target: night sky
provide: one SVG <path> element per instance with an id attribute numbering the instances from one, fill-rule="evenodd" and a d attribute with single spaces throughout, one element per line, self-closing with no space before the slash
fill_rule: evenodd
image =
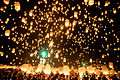
<path id="1" fill-rule="evenodd" d="M 41 57 L 38 53 L 42 50 L 46 50 L 48 52 L 48 56 L 45 58 L 46 62 L 46 64 L 49 64 L 56 67 L 66 65 L 73 66 L 77 68 L 81 66 L 84 62 L 87 65 L 91 65 L 100 64 L 104 65 L 109 66 L 109 62 L 113 62 L 114 67 L 116 70 L 120 70 L 120 41 L 119 43 L 120 35 L 120 1 L 118 0 L 111 0 L 107 1 L 101 0 L 95 0 L 93 4 L 88 4 L 91 2 L 84 2 L 87 0 L 10 0 L 9 4 L 7 4 L 2 0 L 0 0 L 0 64 L 15 65 L 19 65 L 27 63 L 29 63 L 33 65 L 37 65 L 41 62 Z M 20 5 L 20 10 L 15 9 L 15 2 L 18 2 Z M 92 63 L 89 63 L 90 59 L 92 59 Z M 68 20 L 68 26 L 66 26 L 67 22 Z"/>

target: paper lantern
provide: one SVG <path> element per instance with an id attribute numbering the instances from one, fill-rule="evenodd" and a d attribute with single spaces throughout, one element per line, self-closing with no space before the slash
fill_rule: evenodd
<path id="1" fill-rule="evenodd" d="M 23 16 L 21 21 L 26 24 L 27 22 L 25 18 Z"/>
<path id="2" fill-rule="evenodd" d="M 66 58 L 65 59 L 64 57 L 63 62 L 66 62 Z"/>
<path id="3" fill-rule="evenodd" d="M 77 22 L 77 21 L 74 20 L 73 22 L 73 26 L 75 26 Z"/>
<path id="4" fill-rule="evenodd" d="M 20 3 L 18 2 L 14 2 L 15 9 L 17 12 L 20 11 Z"/>
<path id="5" fill-rule="evenodd" d="M 63 74 L 63 67 L 58 67 L 58 70 L 59 74 Z"/>
<path id="6" fill-rule="evenodd" d="M 116 14 L 117 12 L 117 10 L 113 8 L 113 13 Z"/>
<path id="7" fill-rule="evenodd" d="M 90 60 L 91 64 L 92 62 L 92 57 Z"/>
<path id="8" fill-rule="evenodd" d="M 41 72 L 44 66 L 43 64 L 39 64 L 37 68 L 37 71 L 35 72 Z"/>
<path id="9" fill-rule="evenodd" d="M 94 5 L 94 0 L 89 0 L 89 3 L 87 3 L 91 6 Z"/>
<path id="10" fill-rule="evenodd" d="M 11 0 L 3 0 L 5 4 L 7 4 L 8 5 L 10 1 Z"/>
<path id="11" fill-rule="evenodd" d="M 87 69 L 87 70 L 89 73 L 93 73 L 94 72 L 94 68 L 91 66 L 90 65 Z"/>
<path id="12" fill-rule="evenodd" d="M 12 51 L 12 53 L 15 53 L 15 48 L 13 48 Z"/>
<path id="13" fill-rule="evenodd" d="M 101 71 L 97 69 L 96 71 L 95 69 L 96 74 L 99 75 L 101 74 Z"/>
<path id="14" fill-rule="evenodd" d="M 107 67 L 106 66 L 102 66 L 102 70 L 101 70 L 105 76 L 106 75 L 109 74 L 109 71 Z"/>
<path id="15" fill-rule="evenodd" d="M 89 0 L 84 0 L 85 3 L 89 2 L 87 1 Z"/>
<path id="16" fill-rule="evenodd" d="M 102 57 L 103 58 L 106 56 L 103 54 Z"/>
<path id="17" fill-rule="evenodd" d="M 6 30 L 5 32 L 5 36 L 10 36 L 10 30 Z"/>
<path id="18" fill-rule="evenodd" d="M 33 68 L 29 63 L 29 66 L 27 66 L 27 73 L 32 73 L 33 69 Z"/>
<path id="19" fill-rule="evenodd" d="M 77 18 L 78 16 L 78 12 L 74 12 L 74 17 Z"/>
<path id="20" fill-rule="evenodd" d="M 48 53 L 48 57 L 50 57 L 50 53 Z"/>
<path id="21" fill-rule="evenodd" d="M 63 72 L 65 75 L 69 75 L 69 66 L 65 65 L 63 68 Z"/>
<path id="22" fill-rule="evenodd" d="M 54 42 L 52 41 L 50 41 L 49 46 L 52 47 Z"/>
<path id="23" fill-rule="evenodd" d="M 30 16 L 34 15 L 33 14 L 33 10 L 30 10 L 29 15 Z"/>
<path id="24" fill-rule="evenodd" d="M 31 65 L 32 64 L 22 64 L 24 65 L 20 66 L 20 69 L 25 72 L 26 72 Z"/>
<path id="25" fill-rule="evenodd" d="M 57 68 L 52 68 L 52 71 L 55 75 L 57 71 Z"/>
<path id="26" fill-rule="evenodd" d="M 5 54 L 2 52 L 0 52 L 0 56 L 3 56 Z"/>
<path id="27" fill-rule="evenodd" d="M 69 19 L 66 19 L 65 21 L 65 25 L 67 28 L 70 24 L 70 23 Z"/>
<path id="28" fill-rule="evenodd" d="M 44 73 L 46 74 L 50 74 L 51 72 L 51 67 L 48 63 L 45 67 Z"/>
<path id="29" fill-rule="evenodd" d="M 111 62 L 109 62 L 109 67 L 113 69 L 113 63 Z"/>
<path id="30" fill-rule="evenodd" d="M 58 58 L 59 56 L 58 52 L 57 54 L 56 52 L 55 57 Z"/>
<path id="31" fill-rule="evenodd" d="M 113 75 L 116 73 L 114 70 L 110 70 L 109 72 L 112 76 Z"/>
<path id="32" fill-rule="evenodd" d="M 106 1 L 104 6 L 108 6 L 110 3 L 110 1 Z"/>
<path id="33" fill-rule="evenodd" d="M 78 69 L 80 77 L 82 77 L 83 73 L 87 70 L 83 67 L 82 67 L 78 68 Z"/>

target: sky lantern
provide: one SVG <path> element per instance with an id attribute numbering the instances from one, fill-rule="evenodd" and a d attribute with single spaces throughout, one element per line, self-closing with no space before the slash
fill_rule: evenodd
<path id="1" fill-rule="evenodd" d="M 28 67 L 27 65 L 27 73 L 31 73 L 33 70 L 32 64 L 31 66 L 30 63 Z"/>
<path id="2" fill-rule="evenodd" d="M 58 58 L 59 56 L 58 52 L 57 54 L 56 52 L 55 57 Z"/>
<path id="3" fill-rule="evenodd" d="M 12 53 L 15 53 L 15 48 L 13 48 L 12 51 Z"/>
<path id="4" fill-rule="evenodd" d="M 7 4 L 8 5 L 10 1 L 11 0 L 3 0 L 5 4 Z"/>
<path id="5" fill-rule="evenodd" d="M 27 22 L 25 18 L 23 16 L 21 21 L 26 24 Z"/>
<path id="6" fill-rule="evenodd" d="M 44 69 L 45 74 L 50 74 L 51 72 L 51 67 L 48 63 L 45 67 L 45 71 Z"/>
<path id="7" fill-rule="evenodd" d="M 103 58 L 106 56 L 103 54 L 102 57 Z"/>
<path id="8" fill-rule="evenodd" d="M 84 0 L 85 3 L 89 2 L 87 1 L 89 0 Z"/>
<path id="9" fill-rule="evenodd" d="M 49 46 L 52 47 L 54 43 L 53 41 L 50 41 Z"/>
<path id="10" fill-rule="evenodd" d="M 116 14 L 117 12 L 117 11 L 114 7 L 113 9 L 113 13 Z"/>
<path id="11" fill-rule="evenodd" d="M 106 75 L 109 74 L 109 71 L 107 67 L 106 66 L 102 66 L 102 70 L 101 70 L 105 76 Z"/>
<path id="12" fill-rule="evenodd" d="M 2 52 L 0 52 L 0 56 L 3 56 L 5 54 Z"/>
<path id="13" fill-rule="evenodd" d="M 109 62 L 109 68 L 113 69 L 114 67 L 113 68 L 113 63 L 111 62 Z"/>
<path id="14" fill-rule="evenodd" d="M 82 67 L 78 68 L 78 69 L 80 76 L 81 78 L 83 74 L 86 70 L 85 67 Z"/>
<path id="15" fill-rule="evenodd" d="M 33 10 L 30 10 L 29 15 L 30 16 L 34 15 L 33 14 Z"/>
<path id="16" fill-rule="evenodd" d="M 66 62 L 66 58 L 65 59 L 64 57 L 63 62 Z"/>
<path id="17" fill-rule="evenodd" d="M 78 16 L 78 12 L 74 12 L 74 17 L 77 18 Z"/>
<path id="18" fill-rule="evenodd" d="M 61 74 L 63 74 L 63 67 L 58 67 L 58 72 Z"/>
<path id="19" fill-rule="evenodd" d="M 70 24 L 70 23 L 69 19 L 65 19 L 65 25 L 67 28 Z"/>
<path id="20" fill-rule="evenodd" d="M 105 5 L 103 6 L 108 6 L 110 3 L 110 1 L 105 1 Z"/>
<path id="21" fill-rule="evenodd" d="M 90 62 L 92 63 L 92 58 L 90 58 Z"/>
<path id="22" fill-rule="evenodd" d="M 10 30 L 6 30 L 5 32 L 5 36 L 10 36 Z"/>
<path id="23" fill-rule="evenodd" d="M 89 0 L 89 3 L 87 3 L 91 6 L 94 5 L 94 0 Z"/>
<path id="24" fill-rule="evenodd" d="M 37 71 L 35 72 L 41 72 L 43 67 L 45 66 L 42 64 L 38 64 Z"/>
<path id="25" fill-rule="evenodd" d="M 18 2 L 14 2 L 15 9 L 17 12 L 20 11 L 20 3 Z"/>
<path id="26" fill-rule="evenodd" d="M 57 68 L 52 68 L 52 71 L 55 75 L 57 71 Z"/>
<path id="27" fill-rule="evenodd" d="M 50 57 L 50 53 L 48 53 L 48 57 Z"/>
<path id="28" fill-rule="evenodd" d="M 87 71 L 90 73 L 93 73 L 94 72 L 94 68 L 92 66 L 88 66 L 90 67 L 87 67 Z"/>
<path id="29" fill-rule="evenodd" d="M 65 75 L 69 75 L 69 66 L 65 65 L 63 68 L 63 72 Z"/>

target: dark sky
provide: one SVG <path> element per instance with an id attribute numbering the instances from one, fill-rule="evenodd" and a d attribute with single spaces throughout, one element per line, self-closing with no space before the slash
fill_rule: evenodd
<path id="1" fill-rule="evenodd" d="M 46 49 L 51 54 L 50 58 L 46 58 L 48 64 L 49 63 L 55 66 L 62 66 L 66 64 L 70 66 L 74 65 L 76 67 L 82 66 L 82 63 L 86 63 L 88 65 L 92 64 L 88 62 L 92 57 L 93 61 L 92 65 L 98 63 L 95 61 L 100 61 L 103 62 L 98 64 L 104 64 L 105 61 L 107 66 L 108 66 L 109 62 L 113 62 L 114 66 L 116 70 L 120 69 L 120 44 L 119 40 L 120 36 L 120 30 L 119 26 L 120 20 L 120 1 L 118 0 L 111 0 L 109 5 L 108 6 L 104 6 L 106 1 L 100 0 L 100 4 L 98 7 L 98 1 L 95 1 L 95 4 L 91 6 L 89 5 L 81 4 L 85 1 L 81 0 L 70 0 L 66 1 L 58 0 L 58 5 L 57 3 L 56 5 L 57 1 L 52 0 L 48 0 L 46 4 L 43 0 L 41 4 L 38 4 L 38 0 L 29 0 L 29 2 L 26 1 L 28 0 L 10 0 L 9 4 L 8 5 L 4 4 L 3 0 L 0 0 L 0 8 L 4 9 L 5 12 L 4 12 L 0 10 L 0 19 L 2 20 L 0 26 L 0 52 L 2 52 L 5 54 L 2 56 L 0 56 L 0 64 L 6 64 L 11 65 L 10 62 L 12 62 L 12 65 L 21 65 L 20 62 L 23 64 L 25 63 L 29 63 L 33 65 L 37 65 L 41 59 L 36 57 L 40 56 L 38 54 L 40 50 Z M 69 19 L 70 23 L 72 24 L 74 20 L 77 21 L 76 25 L 74 26 L 64 27 L 65 21 L 59 21 L 58 22 L 59 18 Z M 17 12 L 14 8 L 14 2 L 17 2 L 16 1 L 20 2 L 21 10 Z M 6 30 L 10 30 L 10 36 L 5 36 L 5 32 Z M 29 30 L 31 21 L 33 21 L 32 29 L 34 31 L 32 32 Z M 49 17 L 53 20 L 52 22 L 48 22 L 48 17 L 47 19 L 46 14 L 49 14 Z M 26 24 L 22 22 L 21 21 L 22 17 L 26 18 L 27 22 Z M 78 18 L 74 18 L 74 12 L 78 12 L 79 13 Z M 49 43 L 50 41 L 54 42 L 54 46 L 53 47 L 49 47 Z M 33 18 L 29 16 L 30 9 L 31 10 L 33 10 Z M 30 54 L 36 52 L 34 51 L 38 51 L 38 53 L 30 58 Z M 46 38 L 47 33 L 52 34 L 53 32 L 53 36 Z M 57 59 L 56 60 L 55 56 L 57 52 L 59 54 L 59 58 Z M 61 58 L 66 58 L 67 62 L 63 63 L 63 59 Z M 5 22 L 8 17 L 10 21 L 6 24 Z M 13 48 L 15 48 L 15 53 L 11 53 Z M 105 20 L 101 21 L 100 22 L 99 18 L 103 18 Z M 114 13 L 113 12 L 114 8 L 118 12 Z M 63 25 L 64 26 L 63 30 L 61 30 L 61 25 Z M 38 47 L 38 41 L 41 40 L 41 45 L 40 43 Z M 56 11 L 52 10 L 52 7 L 55 7 Z M 70 33 L 66 35 L 67 29 Z M 105 55 L 105 58 L 102 58 L 102 55 Z M 78 24 L 81 20 L 82 24 Z M 14 42 L 13 38 L 17 38 Z M 34 7 L 37 6 L 37 7 L 35 11 Z M 26 26 L 27 28 L 26 29 L 22 26 Z M 78 9 L 78 4 L 80 7 L 80 9 Z M 70 39 L 67 37 L 71 35 Z M 13 9 L 11 9 L 11 6 L 13 6 Z M 74 10 L 72 10 L 72 7 L 74 7 Z M 68 9 L 68 11 L 65 15 L 65 13 Z M 105 14 L 105 11 L 107 11 L 107 14 Z M 87 18 L 85 18 L 85 15 L 87 15 Z M 8 58 L 6 58 L 6 55 L 8 55 Z M 36 60 L 33 63 L 32 60 Z M 88 29 L 88 32 L 85 31 Z M 26 17 L 25 13 L 27 13 Z M 42 18 L 43 16 L 43 20 L 41 20 Z M 113 20 L 113 22 L 109 21 Z M 15 28 L 13 31 L 11 30 Z M 63 7 L 61 5 L 62 3 Z M 4 8 L 7 7 L 7 9 Z M 56 23 L 56 25 L 53 24 Z M 18 59 L 15 58 L 18 57 Z M 62 36 L 63 38 L 60 37 Z M 21 38 L 22 40 L 19 39 Z M 60 41 L 63 40 L 62 42 Z M 18 44 L 16 43 L 19 42 Z"/>

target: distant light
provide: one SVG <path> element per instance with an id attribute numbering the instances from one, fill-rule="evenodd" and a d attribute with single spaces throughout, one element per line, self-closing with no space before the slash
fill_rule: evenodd
<path id="1" fill-rule="evenodd" d="M 48 51 L 44 49 L 45 50 L 41 50 L 38 54 L 40 57 L 45 58 L 48 56 Z"/>
<path id="2" fill-rule="evenodd" d="M 81 65 L 85 66 L 87 64 L 84 63 Z"/>

